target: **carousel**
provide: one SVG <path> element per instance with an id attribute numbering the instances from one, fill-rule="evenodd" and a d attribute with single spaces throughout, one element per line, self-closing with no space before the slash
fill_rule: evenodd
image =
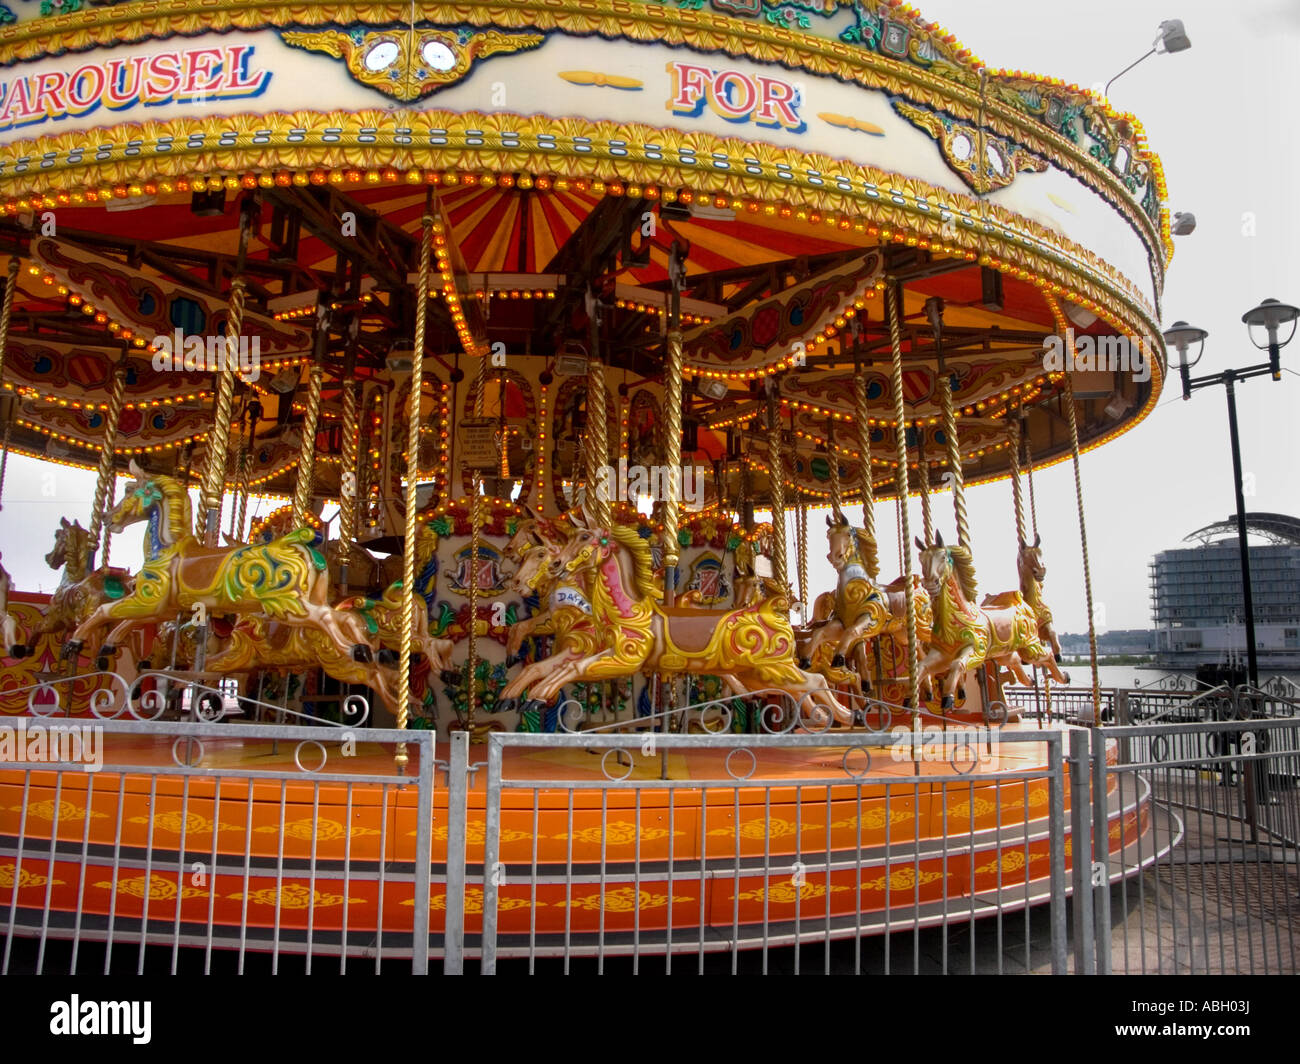
<path id="1" fill-rule="evenodd" d="M 4 577 L 0 713 L 214 721 L 232 714 L 448 732 L 708 729 L 719 733 L 887 729 L 901 721 L 1029 727 L 1003 683 L 1063 684 L 1044 558 L 1087 547 L 1079 454 L 1120 436 L 1154 409 L 1162 387 L 1159 299 L 1172 249 L 1163 173 L 1136 118 L 1061 80 L 986 67 L 950 33 L 896 0 L 600 0 L 339 5 L 70 1 L 8 9 L 0 38 L 0 246 L 8 260 L 0 325 L 3 452 L 97 470 L 95 496 L 45 529 L 58 590 L 27 594 Z M 996 850 L 997 824 L 1043 816 L 1047 792 L 1016 784 L 926 818 L 925 838 L 948 825 L 971 838 L 971 868 Z M 1020 586 L 980 594 L 965 501 L 968 490 L 1009 481 L 1003 549 L 1017 560 Z M 1044 543 L 1038 533 L 1033 472 L 1074 462 L 1080 542 Z M 130 906 L 141 898 L 73 890 L 84 875 L 68 867 L 46 906 Z M 1148 829 L 1148 805 L 1138 801 L 1114 806 L 1110 845 L 1123 848 Z M 508 809 L 501 845 L 537 848 L 536 824 L 558 811 Z M 986 875 L 1038 898 L 1047 875 L 1036 856 Z M 61 830 L 112 834 L 114 821 L 84 809 Z M 827 851 L 862 847 L 868 827 L 836 824 Z M 0 810 L 21 809 L 22 775 L 0 772 Z M 123 537 L 143 543 L 141 567 L 111 564 Z M 813 586 L 808 558 L 826 552 L 836 584 Z M 643 859 L 656 844 L 645 813 L 631 828 Z M 854 893 L 843 911 L 888 909 L 887 900 Z M 745 829 L 772 821 L 761 800 L 747 806 Z M 831 795 L 799 816 L 830 825 Z M 572 854 L 577 829 L 540 836 Z M 705 906 L 698 894 L 681 899 L 682 920 Z M 927 891 L 956 889 L 927 870 Z"/>

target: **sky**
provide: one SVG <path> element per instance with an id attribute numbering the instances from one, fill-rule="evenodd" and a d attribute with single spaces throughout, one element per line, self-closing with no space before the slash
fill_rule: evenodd
<path id="1" fill-rule="evenodd" d="M 1149 48 L 1163 19 L 1182 18 L 1193 46 L 1186 52 L 1151 57 L 1112 86 L 1111 103 L 1138 116 L 1166 171 L 1170 210 L 1195 213 L 1196 232 L 1178 239 L 1163 298 L 1163 325 L 1182 318 L 1209 331 L 1199 374 L 1262 361 L 1239 318 L 1267 296 L 1300 306 L 1300 263 L 1294 251 L 1300 231 L 1300 141 L 1294 134 L 1293 102 L 1300 99 L 1300 0 L 1241 0 L 1231 5 L 1205 0 L 1094 0 L 1086 5 L 1049 4 L 1039 0 L 917 0 L 923 16 L 944 25 L 990 66 L 1025 69 L 1087 86 L 1108 80 Z M 1141 426 L 1082 458 L 1081 468 L 1096 618 L 1099 630 L 1150 626 L 1149 560 L 1158 551 L 1178 546 L 1186 534 L 1235 512 L 1224 389 L 1205 389 L 1184 403 L 1174 384 Z M 13 456 L 8 463 L 0 512 L 0 553 L 17 589 L 50 591 L 58 578 L 43 562 L 60 515 L 88 522 L 95 474 Z M 1248 509 L 1300 514 L 1300 344 L 1283 350 L 1284 379 L 1258 378 L 1237 388 Z M 1067 462 L 1035 474 L 1039 532 L 1049 573 L 1043 590 L 1060 631 L 1084 631 L 1087 619 L 1072 465 Z M 1016 587 L 1015 532 L 1008 482 L 969 490 L 973 546 L 981 594 Z M 893 504 L 876 507 L 883 578 L 899 573 Z M 834 587 L 821 524 L 810 532 L 810 583 L 814 592 Z M 114 540 L 112 563 L 135 567 L 141 561 L 139 528 Z M 954 531 L 950 495 L 934 497 L 936 523 L 947 537 Z M 919 504 L 913 499 L 911 523 L 920 529 Z M 848 508 L 851 521 L 861 523 L 860 508 Z"/>

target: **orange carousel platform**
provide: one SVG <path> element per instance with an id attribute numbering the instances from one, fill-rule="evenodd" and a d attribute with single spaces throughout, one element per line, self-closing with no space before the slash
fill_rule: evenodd
<path id="1" fill-rule="evenodd" d="M 633 790 L 593 786 L 607 781 L 599 756 L 580 749 L 505 749 L 500 816 L 498 952 L 637 948 L 645 953 L 677 943 L 793 942 L 804 938 L 878 933 L 1023 908 L 1050 898 L 1048 746 L 1039 742 L 1000 743 L 982 751 L 977 778 L 966 779 L 963 763 L 894 761 L 888 749 L 875 749 L 865 776 L 846 775 L 843 748 L 762 749 L 758 781 L 736 781 L 726 772 L 726 747 L 672 752 L 666 762 L 673 789 L 660 785 L 661 757 L 642 757 L 631 736 Z M 292 744 L 204 737 L 199 776 L 153 775 L 146 766 L 174 766 L 171 737 L 111 734 L 100 772 L 55 774 L 39 767 L 0 769 L 0 929 L 95 940 L 146 924 L 161 940 L 263 948 L 274 939 L 281 951 L 410 953 L 417 835 L 417 763 L 398 774 L 389 749 L 359 743 L 347 771 L 392 781 L 343 784 L 299 774 Z M 1155 859 L 1157 847 L 1147 787 L 1135 794 L 1109 795 L 1108 848 L 1128 874 Z M 484 765 L 469 775 L 465 935 L 471 950 L 482 925 L 487 771 Z M 439 769 L 432 807 L 431 950 L 437 955 L 445 922 L 448 791 Z M 249 771 L 288 771 L 284 779 L 240 777 Z M 1068 834 L 1070 793 L 1066 776 L 1063 817 Z M 484 747 L 472 747 L 470 763 L 483 760 Z"/>

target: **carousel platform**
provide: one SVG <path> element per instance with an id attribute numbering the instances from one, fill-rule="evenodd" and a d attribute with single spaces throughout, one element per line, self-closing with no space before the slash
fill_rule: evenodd
<path id="1" fill-rule="evenodd" d="M 632 788 L 582 787 L 607 781 L 599 755 L 582 750 L 505 750 L 500 812 L 498 955 L 692 951 L 883 933 L 1022 909 L 1049 899 L 1049 794 L 1045 743 L 1020 742 L 981 747 L 975 777 L 966 761 L 894 760 L 884 748 L 845 775 L 843 748 L 764 749 L 758 778 L 738 782 L 726 772 L 727 747 L 644 757 L 629 735 Z M 247 776 L 247 772 L 298 772 L 292 744 L 207 738 L 189 755 L 206 774 L 181 779 L 148 771 L 173 765 L 173 738 L 109 734 L 101 772 L 57 776 L 41 769 L 0 771 L 0 915 L 15 933 L 100 939 L 147 930 L 157 941 L 322 954 L 407 955 L 411 949 L 417 794 L 414 761 L 399 775 L 389 751 L 360 742 L 348 770 L 391 779 L 391 784 Z M 1146 784 L 1135 793 L 1109 795 L 1108 845 L 1114 877 L 1137 872 L 1176 840 L 1155 837 Z M 465 935 L 471 954 L 482 925 L 487 771 L 469 774 Z M 448 793 L 440 770 L 433 801 L 431 951 L 438 955 L 446 916 Z M 676 787 L 656 786 L 665 766 Z"/>

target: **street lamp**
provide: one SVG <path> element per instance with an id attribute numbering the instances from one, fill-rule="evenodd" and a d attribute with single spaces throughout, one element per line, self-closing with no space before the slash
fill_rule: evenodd
<path id="1" fill-rule="evenodd" d="M 1157 54 L 1171 54 L 1190 48 L 1191 44 L 1181 20 L 1174 19 L 1161 22 L 1159 28 L 1160 32 L 1149 51 L 1118 73 L 1107 82 L 1103 91 L 1103 96 L 1108 96 L 1110 87 L 1114 81 L 1152 55 Z"/>
<path id="2" fill-rule="evenodd" d="M 1184 399 L 1190 399 L 1192 392 L 1211 385 L 1221 384 L 1226 388 L 1233 467 L 1248 665 L 1248 679 L 1252 688 L 1258 688 L 1259 680 L 1243 486 L 1235 395 L 1235 382 L 1267 374 L 1274 380 L 1280 380 L 1280 351 L 1294 336 L 1300 308 L 1267 299 L 1242 317 L 1252 341 L 1258 349 L 1269 351 L 1269 362 L 1200 377 L 1191 377 L 1190 371 L 1202 358 L 1207 331 L 1177 320 L 1163 335 L 1167 346 L 1176 351 Z M 1264 329 L 1267 342 L 1259 344 L 1255 329 Z M 1280 339 L 1282 327 L 1291 326 L 1284 339 Z"/>

